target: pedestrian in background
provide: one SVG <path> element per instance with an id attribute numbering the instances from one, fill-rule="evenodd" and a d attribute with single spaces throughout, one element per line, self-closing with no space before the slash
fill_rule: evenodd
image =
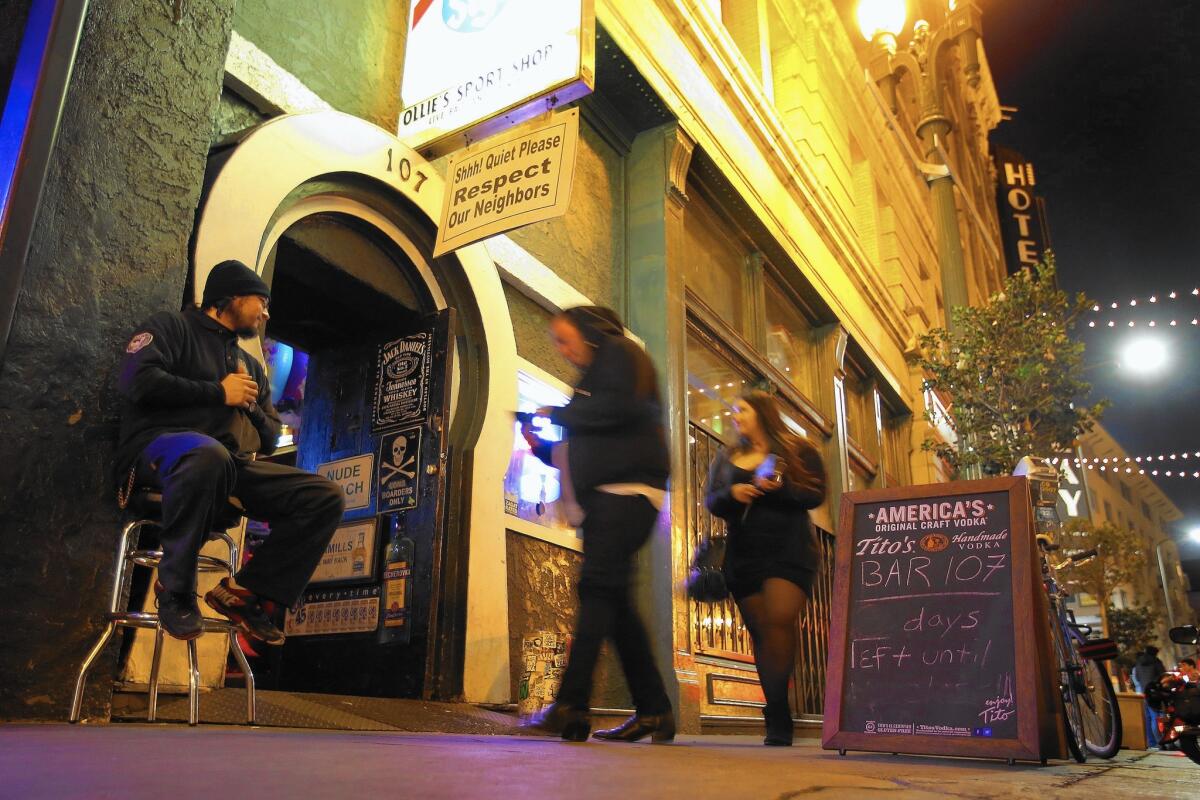
<path id="1" fill-rule="evenodd" d="M 766 745 L 791 746 L 793 738 L 793 725 L 787 687 L 795 666 L 797 619 L 811 591 L 821 561 L 807 511 L 822 504 L 826 490 L 826 471 L 816 447 L 787 430 L 775 399 L 757 390 L 740 398 L 732 407 L 732 419 L 739 438 L 734 446 L 720 452 L 710 467 L 705 501 L 710 512 L 726 521 L 728 533 L 724 572 L 727 584 L 753 640 L 755 661 L 765 698 Z"/>
<path id="2" fill-rule="evenodd" d="M 617 728 L 596 732 L 596 738 L 631 742 L 649 736 L 656 742 L 672 741 L 676 732 L 673 711 L 652 652 L 647 632 L 633 604 L 632 583 L 635 555 L 650 537 L 665 498 L 669 461 L 661 418 L 662 410 L 655 369 L 644 350 L 625 336 L 620 318 L 609 308 L 587 306 L 568 309 L 551 320 L 551 334 L 558 352 L 582 373 L 570 402 L 564 407 L 546 407 L 537 412 L 566 430 L 568 475 L 582 513 L 583 561 L 578 591 L 579 611 L 568 661 L 556 701 L 525 724 L 529 727 L 561 735 L 564 740 L 585 741 L 590 731 L 590 698 L 594 670 L 604 638 L 613 640 L 637 712 Z"/>
<path id="3" fill-rule="evenodd" d="M 1157 683 L 1166 672 L 1165 665 L 1157 656 L 1158 648 L 1152 646 L 1148 646 L 1138 653 L 1133 670 L 1132 675 L 1135 690 L 1139 693 L 1145 695 L 1149 687 Z M 1144 703 L 1144 724 L 1147 744 L 1147 748 L 1157 747 L 1159 743 L 1158 736 L 1158 712 Z"/>

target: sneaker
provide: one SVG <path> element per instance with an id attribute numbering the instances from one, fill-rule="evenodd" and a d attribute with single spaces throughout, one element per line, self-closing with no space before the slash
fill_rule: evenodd
<path id="1" fill-rule="evenodd" d="M 271 645 L 283 644 L 286 635 L 275 626 L 261 606 L 256 595 L 246 589 L 230 587 L 229 578 L 222 578 L 218 584 L 206 594 L 204 599 L 209 606 L 236 624 L 247 635 Z"/>
<path id="2" fill-rule="evenodd" d="M 184 593 L 167 591 L 161 582 L 156 580 L 154 586 L 160 626 L 173 638 L 186 641 L 199 637 L 203 631 L 203 618 L 196 602 L 196 595 L 192 593 Z"/>

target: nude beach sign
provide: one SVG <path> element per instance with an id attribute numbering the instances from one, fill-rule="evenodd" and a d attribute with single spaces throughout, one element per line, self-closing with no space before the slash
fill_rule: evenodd
<path id="1" fill-rule="evenodd" d="M 1028 490 L 1023 477 L 847 493 L 842 496 L 837 552 L 823 740 L 825 748 L 1038 760 L 1058 753 L 1053 714 L 1047 714 L 1047 684 L 1041 669 L 1045 627 L 1044 599 L 1038 596 Z"/>

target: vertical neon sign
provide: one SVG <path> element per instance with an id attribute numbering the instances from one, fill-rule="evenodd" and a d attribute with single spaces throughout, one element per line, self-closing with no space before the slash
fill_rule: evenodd
<path id="1" fill-rule="evenodd" d="M 52 25 L 56 3 L 52 0 L 33 0 L 0 120 L 0 244 L 4 242 L 9 214 L 9 206 L 21 154 L 29 125 Z"/>

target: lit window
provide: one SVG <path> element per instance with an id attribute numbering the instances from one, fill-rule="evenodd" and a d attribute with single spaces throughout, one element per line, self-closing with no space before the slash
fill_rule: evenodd
<path id="1" fill-rule="evenodd" d="M 531 452 L 530 446 L 520 434 L 520 423 L 514 421 L 512 454 L 504 482 L 505 509 L 507 513 L 527 521 L 558 529 L 569 530 L 574 529 L 567 521 L 562 502 L 559 470 L 545 463 Z M 542 406 L 564 406 L 569 399 L 566 395 L 546 383 L 523 372 L 518 372 L 518 411 L 533 412 Z M 561 442 L 563 438 L 562 428 L 551 424 L 548 419 L 539 417 L 532 423 L 540 439 L 550 443 Z"/>

